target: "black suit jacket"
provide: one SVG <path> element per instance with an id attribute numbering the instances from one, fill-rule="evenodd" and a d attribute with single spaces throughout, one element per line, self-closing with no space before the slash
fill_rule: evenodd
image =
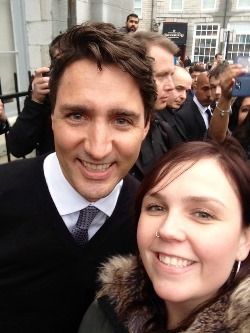
<path id="1" fill-rule="evenodd" d="M 175 118 L 178 125 L 185 134 L 189 141 L 203 140 L 206 135 L 207 129 L 204 121 L 197 106 L 193 100 L 190 100 L 190 101 L 183 105 L 183 106 L 176 114 Z"/>

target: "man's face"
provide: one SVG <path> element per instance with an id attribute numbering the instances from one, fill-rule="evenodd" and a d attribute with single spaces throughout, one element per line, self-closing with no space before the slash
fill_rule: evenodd
<path id="1" fill-rule="evenodd" d="M 162 110 L 166 107 L 167 101 L 174 88 L 174 84 L 173 81 L 172 76 L 174 72 L 174 65 L 173 56 L 170 52 L 159 46 L 153 45 L 149 47 L 149 56 L 154 59 L 153 63 L 153 67 L 154 77 L 156 83 L 157 89 L 157 99 L 155 103 L 155 110 Z"/>
<path id="2" fill-rule="evenodd" d="M 221 55 L 217 55 L 216 60 L 217 63 L 222 63 L 223 61 L 223 56 Z"/>
<path id="3" fill-rule="evenodd" d="M 139 23 L 139 19 L 135 17 L 132 16 L 131 15 L 126 23 L 126 25 L 128 32 L 135 32 L 138 28 Z"/>
<path id="4" fill-rule="evenodd" d="M 192 87 L 191 85 L 192 90 L 195 90 L 196 88 L 198 76 L 202 73 L 198 71 L 195 71 L 191 73 L 192 83 Z"/>
<path id="5" fill-rule="evenodd" d="M 173 91 L 170 95 L 167 102 L 167 107 L 171 108 L 172 109 L 178 109 L 182 106 L 185 101 L 187 97 L 187 91 L 192 88 L 191 87 L 192 80 L 189 74 L 182 69 L 176 68 L 175 72 L 173 76 L 173 80 L 175 87 Z"/>
<path id="6" fill-rule="evenodd" d="M 196 87 L 195 94 L 197 98 L 201 105 L 205 107 L 210 105 L 212 101 L 211 92 L 209 81 L 209 79 L 207 75 L 208 74 L 204 72 L 200 74 L 197 81 L 197 85 Z"/>
<path id="7" fill-rule="evenodd" d="M 220 78 L 216 78 L 213 76 L 209 78 L 210 86 L 211 90 L 211 94 L 212 100 L 216 102 L 220 99 L 221 95 L 221 89 L 220 82 Z"/>
<path id="8" fill-rule="evenodd" d="M 122 178 L 126 175 L 137 159 L 142 142 L 148 131 L 148 126 L 145 125 L 144 108 L 143 101 L 138 86 L 130 75 L 113 65 L 103 66 L 102 71 L 98 70 L 96 63 L 88 60 L 78 60 L 66 68 L 59 83 L 54 112 L 52 116 L 52 125 L 54 133 L 56 153 L 64 176 L 76 191 L 88 200 L 93 202 L 108 195 Z"/>

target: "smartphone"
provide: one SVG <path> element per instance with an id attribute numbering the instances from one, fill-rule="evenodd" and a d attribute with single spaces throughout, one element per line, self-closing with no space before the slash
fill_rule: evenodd
<path id="1" fill-rule="evenodd" d="M 245 97 L 250 96 L 250 73 L 246 73 L 246 74 L 239 76 L 236 78 L 235 83 L 232 90 L 232 96 L 239 97 Z"/>
<path id="2" fill-rule="evenodd" d="M 232 96 L 239 97 L 245 97 L 250 96 L 250 72 L 248 73 L 247 73 L 237 77 L 235 81 L 235 83 L 232 90 Z M 238 63 L 245 67 L 249 72 L 250 70 L 250 56 L 238 56 L 236 59 L 236 63 Z"/>

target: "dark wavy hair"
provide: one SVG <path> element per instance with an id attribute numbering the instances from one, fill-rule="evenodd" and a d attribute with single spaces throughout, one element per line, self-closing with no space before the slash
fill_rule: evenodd
<path id="1" fill-rule="evenodd" d="M 237 128 L 238 124 L 238 120 L 240 108 L 243 102 L 246 97 L 237 97 L 234 102 L 232 106 L 232 113 L 229 119 L 229 124 L 228 126 L 231 132 L 232 130 L 232 132 Z"/>
<path id="2" fill-rule="evenodd" d="M 87 23 L 82 25 L 77 25 L 69 29 L 62 37 L 60 41 L 60 56 L 55 59 L 52 66 L 50 82 L 50 97 L 53 110 L 56 102 L 57 92 L 60 80 L 65 70 L 68 66 L 76 61 L 83 59 L 87 59 L 95 62 L 99 70 L 102 70 L 102 66 L 112 64 L 117 66 L 132 76 L 139 87 L 144 106 L 145 114 L 145 124 L 150 120 L 156 97 L 156 88 L 152 73 L 151 60 L 146 54 L 146 48 L 139 42 L 128 34 L 124 34 L 116 30 L 112 24 L 108 23 Z"/>
<path id="3" fill-rule="evenodd" d="M 233 135 L 240 143 L 246 152 L 249 160 L 250 158 L 250 113 L 249 111 L 246 117 L 240 125 L 233 131 Z"/>
<path id="4" fill-rule="evenodd" d="M 154 188 L 173 170 L 177 170 L 177 176 L 184 172 L 200 160 L 210 158 L 216 160 L 222 169 L 232 185 L 239 200 L 241 207 L 242 221 L 244 227 L 250 227 L 250 168 L 247 161 L 245 152 L 236 139 L 229 137 L 221 144 L 212 141 L 194 142 L 186 142 L 177 145 L 172 149 L 159 161 L 151 172 L 142 181 L 137 198 L 136 205 L 136 221 L 138 221 L 141 213 L 142 202 L 146 194 Z M 235 271 L 236 267 L 234 267 L 228 280 L 220 289 L 215 297 L 202 304 L 193 311 L 180 325 L 176 331 L 183 330 L 187 328 L 193 321 L 198 313 L 207 306 L 213 303 L 220 297 L 230 291 L 241 281 L 250 275 L 250 254 L 242 264 L 240 271 L 235 278 Z M 147 283 L 147 288 L 151 294 L 151 301 L 154 305 L 152 309 L 153 313 L 150 322 L 145 323 L 144 332 L 151 332 L 152 323 L 156 323 L 153 331 L 158 332 L 164 332 L 164 326 L 162 326 L 162 322 L 167 320 L 165 307 L 163 302 L 156 294 L 149 278 L 145 272 Z M 138 264 L 143 270 L 143 264 L 138 254 Z M 186 169 L 182 164 L 186 162 L 187 164 Z"/>

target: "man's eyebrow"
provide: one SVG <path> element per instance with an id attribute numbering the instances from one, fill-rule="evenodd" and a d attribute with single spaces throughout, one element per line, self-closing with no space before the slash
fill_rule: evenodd
<path id="1" fill-rule="evenodd" d="M 109 112 L 111 115 L 118 116 L 130 117 L 131 118 L 138 119 L 141 115 L 142 114 L 129 109 L 117 108 L 112 108 L 114 109 L 110 109 Z"/>
<path id="2" fill-rule="evenodd" d="M 91 112 L 93 111 L 91 108 L 81 104 L 65 103 L 66 104 L 62 104 L 60 107 L 61 112 L 65 113 L 70 112 Z M 131 118 L 137 119 L 139 118 L 141 114 L 129 109 L 119 108 L 112 108 L 108 110 L 108 114 L 113 116 L 117 115 L 115 116 L 133 117 Z"/>
<path id="3" fill-rule="evenodd" d="M 65 113 L 70 111 L 77 112 L 85 112 L 90 111 L 88 110 L 90 109 L 85 106 L 80 104 L 67 103 L 60 105 L 60 110 L 64 113 L 65 111 Z"/>

